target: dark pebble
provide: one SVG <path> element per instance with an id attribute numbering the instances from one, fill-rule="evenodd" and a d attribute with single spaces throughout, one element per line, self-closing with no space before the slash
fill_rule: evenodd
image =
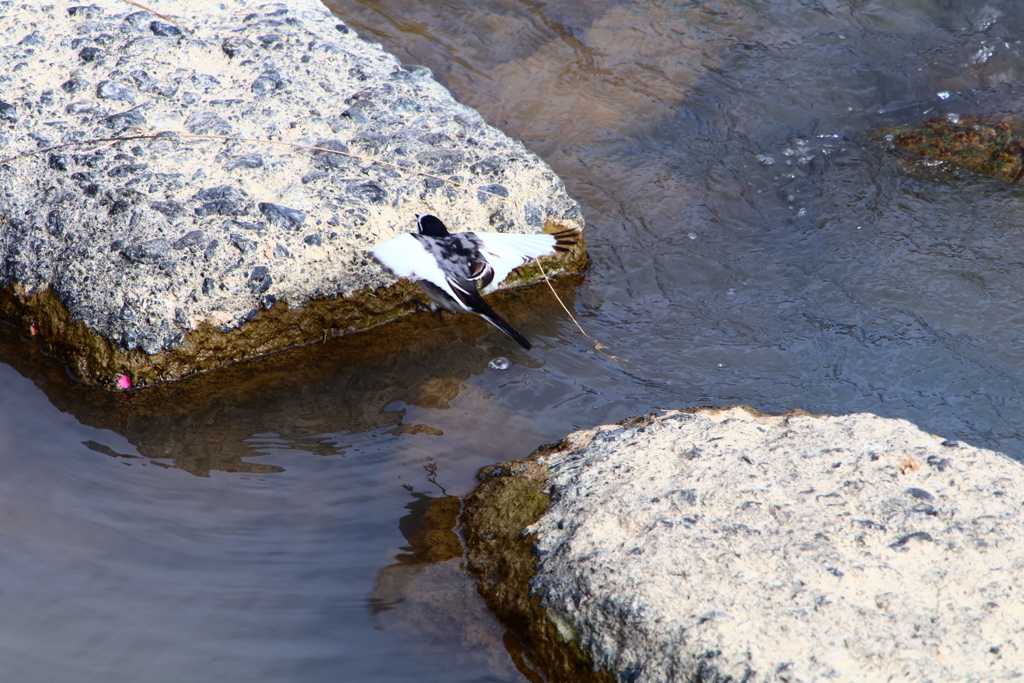
<path id="1" fill-rule="evenodd" d="M 267 202 L 262 202 L 258 204 L 259 210 L 267 219 L 271 224 L 275 224 L 287 229 L 297 229 L 302 225 L 306 218 L 306 214 L 298 210 Z"/>
<path id="2" fill-rule="evenodd" d="M 94 47 L 85 47 L 79 52 L 79 56 L 84 62 L 89 63 L 93 62 L 101 58 L 106 53 L 102 48 Z"/>
<path id="3" fill-rule="evenodd" d="M 292 256 L 286 247 L 277 242 L 273 251 L 273 256 L 276 258 L 292 258 Z"/>
<path id="4" fill-rule="evenodd" d="M 273 91 L 279 90 L 284 87 L 284 82 L 279 73 L 275 70 L 268 70 L 262 74 L 251 84 L 250 88 L 255 95 L 263 96 Z"/>
<path id="5" fill-rule="evenodd" d="M 100 188 L 97 184 L 89 184 L 82 188 L 84 194 L 89 197 L 96 197 L 99 192 Z"/>
<path id="6" fill-rule="evenodd" d="M 241 320 L 245 322 L 251 322 L 257 318 L 258 314 L 258 309 L 255 308 L 251 309 L 241 317 Z"/>
<path id="7" fill-rule="evenodd" d="M 951 440 L 944 440 L 941 444 L 942 446 L 952 448 L 959 447 L 959 442 Z"/>
<path id="8" fill-rule="evenodd" d="M 226 199 L 239 201 L 245 199 L 245 194 L 240 190 L 234 186 L 226 184 L 202 189 L 195 194 L 194 198 L 201 202 Z"/>
<path id="9" fill-rule="evenodd" d="M 128 15 L 123 21 L 138 31 L 142 31 L 148 29 L 149 25 L 152 20 L 152 14 L 144 11 L 139 11 Z"/>
<path id="10" fill-rule="evenodd" d="M 146 119 L 140 110 L 144 105 L 139 106 L 121 113 L 110 116 L 103 119 L 103 123 L 108 127 L 117 130 L 146 125 Z"/>
<path id="11" fill-rule="evenodd" d="M 216 256 L 219 245 L 219 240 L 213 239 L 206 248 L 204 252 L 204 257 L 206 261 L 210 261 Z"/>
<path id="12" fill-rule="evenodd" d="M 237 233 L 231 233 L 230 238 L 233 244 L 244 253 L 250 252 L 256 249 L 258 245 L 256 241 L 247 238 Z"/>
<path id="13" fill-rule="evenodd" d="M 318 246 L 322 246 L 322 239 L 321 235 L 317 234 L 310 234 L 303 239 L 304 243 L 311 245 Z"/>
<path id="14" fill-rule="evenodd" d="M 174 319 L 175 323 L 183 327 L 188 328 L 192 327 L 188 318 L 183 308 L 177 307 L 175 308 Z"/>
<path id="15" fill-rule="evenodd" d="M 271 286 L 273 281 L 268 269 L 266 266 L 256 266 L 253 270 L 249 278 L 249 286 L 252 293 L 261 294 L 267 291 Z"/>
<path id="16" fill-rule="evenodd" d="M 350 185 L 347 189 L 347 194 L 362 201 L 374 204 L 384 203 L 387 199 L 387 192 L 380 184 L 375 181 L 368 181 Z"/>
<path id="17" fill-rule="evenodd" d="M 252 169 L 264 167 L 264 161 L 262 155 L 254 153 L 243 155 L 235 157 L 228 161 L 224 166 L 225 170 L 231 171 L 237 169 Z"/>
<path id="18" fill-rule="evenodd" d="M 186 127 L 193 135 L 230 135 L 232 132 L 232 127 L 224 118 L 212 112 L 206 111 L 195 112 L 188 117 L 185 122 Z"/>
<path id="19" fill-rule="evenodd" d="M 104 12 L 102 7 L 95 5 L 82 5 L 78 6 L 72 6 L 67 9 L 69 16 L 74 16 L 79 18 L 90 19 L 98 18 L 102 16 Z"/>
<path id="20" fill-rule="evenodd" d="M 89 87 L 89 82 L 84 79 L 77 77 L 73 77 L 66 81 L 61 85 L 61 89 L 70 94 L 74 94 L 83 90 Z"/>
<path id="21" fill-rule="evenodd" d="M 66 226 L 63 214 L 57 210 L 51 210 L 47 216 L 47 226 L 51 235 L 60 236 L 63 232 Z"/>
<path id="22" fill-rule="evenodd" d="M 478 187 L 477 199 L 481 203 L 485 203 L 489 201 L 496 195 L 503 197 L 508 197 L 508 190 L 505 186 L 498 184 L 489 184 Z"/>
<path id="23" fill-rule="evenodd" d="M 38 31 L 34 31 L 23 38 L 18 44 L 20 46 L 40 46 L 45 45 L 45 37 Z"/>
<path id="24" fill-rule="evenodd" d="M 306 184 L 327 178 L 330 174 L 324 171 L 314 170 L 307 173 L 301 177 L 301 183 Z"/>
<path id="25" fill-rule="evenodd" d="M 202 242 L 204 235 L 203 230 L 193 230 L 188 233 L 177 240 L 172 245 L 174 249 L 179 250 L 198 245 Z"/>
<path id="26" fill-rule="evenodd" d="M 159 21 L 152 21 L 150 24 L 150 29 L 154 35 L 162 37 L 180 37 L 184 34 L 180 29 L 175 26 Z"/>
<path id="27" fill-rule="evenodd" d="M 272 308 L 278 301 L 277 297 L 273 294 L 268 293 L 263 295 L 260 299 L 260 303 L 261 307 L 265 310 Z"/>
<path id="28" fill-rule="evenodd" d="M 233 225 L 243 229 L 259 232 L 263 230 L 267 227 L 266 224 L 235 220 L 231 222 Z M 225 229 L 230 229 L 231 226 L 225 225 Z"/>
<path id="29" fill-rule="evenodd" d="M 202 284 L 202 291 L 204 295 L 208 296 L 212 295 L 215 290 L 216 284 L 216 280 L 211 277 L 205 277 Z"/>
<path id="30" fill-rule="evenodd" d="M 125 199 L 118 199 L 111 204 L 109 211 L 109 216 L 118 215 L 127 211 L 131 207 L 131 203 Z"/>
<path id="31" fill-rule="evenodd" d="M 185 206 L 178 202 L 171 200 L 165 202 L 157 201 L 150 202 L 150 205 L 153 209 L 169 217 L 174 217 L 182 214 L 185 210 Z"/>
<path id="32" fill-rule="evenodd" d="M 98 110 L 98 106 L 94 102 L 86 101 L 70 103 L 66 108 L 66 112 L 70 114 L 89 114 L 94 113 Z"/>
<path id="33" fill-rule="evenodd" d="M 108 171 L 107 176 L 115 178 L 121 178 L 133 175 L 148 168 L 148 164 L 144 163 L 134 163 L 116 166 Z"/>
<path id="34" fill-rule="evenodd" d="M 130 260 L 137 263 L 150 264 L 156 264 L 161 262 L 170 257 L 171 244 L 167 239 L 159 238 L 134 244 L 124 249 L 123 254 Z"/>
<path id="35" fill-rule="evenodd" d="M 333 152 L 349 153 L 349 149 L 347 145 L 340 141 L 331 139 L 318 141 L 314 146 L 322 149 L 313 153 L 314 167 L 320 170 L 333 170 L 343 168 L 350 163 L 350 158 Z M 334 152 L 322 151 L 320 150 L 334 150 Z"/>
<path id="36" fill-rule="evenodd" d="M 247 212 L 244 207 L 234 200 L 223 199 L 206 202 L 195 210 L 196 216 L 203 217 L 213 215 L 223 215 L 227 216 L 236 215 L 243 215 Z"/>
<path id="37" fill-rule="evenodd" d="M 135 102 L 135 97 L 131 90 L 120 84 L 110 80 L 100 82 L 97 88 L 97 97 L 105 99 L 110 99 L 129 102 Z"/>
<path id="38" fill-rule="evenodd" d="M 2 120 L 14 123 L 18 121 L 17 110 L 15 105 L 0 100 L 0 120 Z"/>
<path id="39" fill-rule="evenodd" d="M 906 493 L 916 498 L 927 501 L 934 501 L 935 499 L 934 495 L 923 489 L 915 487 L 910 487 L 905 490 Z"/>
<path id="40" fill-rule="evenodd" d="M 61 171 L 65 171 L 69 170 L 71 161 L 69 156 L 65 154 L 60 154 L 50 153 L 48 164 L 50 169 Z"/>

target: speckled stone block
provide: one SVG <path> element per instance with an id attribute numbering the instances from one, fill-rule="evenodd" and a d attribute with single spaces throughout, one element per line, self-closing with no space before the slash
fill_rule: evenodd
<path id="1" fill-rule="evenodd" d="M 191 331 L 205 325 L 225 333 L 247 324 L 280 301 L 293 309 L 314 300 L 370 292 L 392 281 L 365 251 L 377 242 L 415 228 L 415 213 L 436 213 L 454 230 L 481 229 L 503 232 L 539 232 L 547 227 L 583 227 L 579 207 L 544 161 L 484 122 L 478 113 L 456 102 L 425 68 L 406 67 L 311 0 L 254 6 L 250 3 L 156 0 L 146 4 L 170 21 L 122 2 L 68 3 L 0 3 L 0 154 L 0 261 L 0 284 L 21 301 L 44 289 L 109 347 L 71 365 L 84 380 L 109 383 L 118 358 L 140 371 L 144 363 L 126 360 L 126 353 L 158 354 L 182 347 Z M 359 155 L 347 156 L 273 143 L 292 143 Z M 89 141 L 142 134 L 150 137 L 113 143 Z M 237 141 L 189 136 L 232 136 Z"/>
<path id="2" fill-rule="evenodd" d="M 537 573 L 531 584 L 566 640 L 578 639 L 600 665 L 622 680 L 642 682 L 687 681 L 886 681 L 1019 680 L 1024 673 L 1024 489 L 1021 465 L 998 453 L 948 441 L 923 432 L 907 422 L 865 414 L 832 417 L 760 415 L 742 408 L 669 413 L 579 432 L 537 460 L 549 468 L 546 486 L 553 502 L 529 531 L 536 534 Z"/>

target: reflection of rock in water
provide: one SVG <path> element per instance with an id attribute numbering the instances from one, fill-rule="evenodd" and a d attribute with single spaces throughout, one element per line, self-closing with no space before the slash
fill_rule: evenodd
<path id="1" fill-rule="evenodd" d="M 392 607 L 405 599 L 414 575 L 428 565 L 462 557 L 462 545 L 454 530 L 461 507 L 460 499 L 452 495 L 436 498 L 419 493 L 413 493 L 415 500 L 405 506 L 411 512 L 399 520 L 400 531 L 410 544 L 401 550 L 409 551 L 395 555 L 395 563 L 382 569 L 373 592 L 369 600 L 371 611 L 377 613 Z"/>
<path id="2" fill-rule="evenodd" d="M 402 629 L 416 635 L 413 642 L 429 651 L 436 643 L 450 649 L 451 642 L 460 643 L 459 653 L 469 662 L 484 663 L 498 680 L 520 681 L 519 673 L 531 675 L 515 636 L 511 637 L 487 609 L 472 580 L 462 569 L 462 543 L 454 531 L 461 508 L 460 498 L 453 496 L 432 497 L 421 493 L 412 493 L 414 500 L 405 506 L 410 512 L 399 521 L 400 530 L 410 544 L 393 557 L 396 562 L 380 570 L 375 587 L 368 600 L 368 607 L 382 628 Z"/>
<path id="3" fill-rule="evenodd" d="M 467 667 L 487 667 L 492 675 L 485 680 L 521 683 L 523 679 L 510 655 L 505 642 L 506 630 L 487 609 L 472 580 L 462 569 L 459 559 L 425 566 L 408 577 L 408 591 L 402 603 L 394 609 L 376 613 L 377 628 L 406 633 L 411 646 L 429 655 L 436 655 L 437 650 L 450 653 Z M 434 680 L 428 675 L 424 675 L 423 680 Z"/>
<path id="4" fill-rule="evenodd" d="M 393 433 L 440 433 L 433 425 L 405 424 L 406 410 L 392 408 L 396 404 L 442 409 L 461 392 L 465 379 L 485 371 L 495 344 L 521 364 L 531 364 L 530 356 L 507 349 L 500 334 L 472 314 L 438 317 L 425 313 L 407 317 L 366 332 L 247 361 L 180 382 L 170 383 L 135 392 L 116 394 L 75 383 L 62 365 L 22 341 L 14 329 L 0 325 L 0 357 L 36 383 L 56 406 L 88 425 L 117 432 L 127 438 L 144 458 L 162 460 L 201 477 L 213 470 L 259 474 L 281 471 L 280 467 L 263 461 L 251 462 L 267 451 L 294 450 L 332 456 L 345 448 L 334 441 L 339 433 L 355 434 L 392 429 Z M 493 297 L 511 323 L 531 334 L 553 329 L 551 321 L 565 315 L 546 287 L 495 293 Z M 556 279 L 560 294 L 570 306 L 578 276 Z M 88 446 L 91 450 L 115 457 L 122 455 L 99 443 Z"/>

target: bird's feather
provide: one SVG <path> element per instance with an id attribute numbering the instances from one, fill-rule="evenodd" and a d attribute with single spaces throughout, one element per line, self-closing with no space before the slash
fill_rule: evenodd
<path id="1" fill-rule="evenodd" d="M 482 232 L 475 232 L 476 236 L 483 244 L 482 252 L 493 271 L 490 283 L 485 288 L 485 292 L 491 291 L 504 281 L 511 271 L 535 258 L 554 252 L 556 240 L 554 236 L 547 234 L 535 234 L 529 235 Z"/>
<path id="2" fill-rule="evenodd" d="M 558 233 L 533 235 L 475 232 L 449 233 L 443 222 L 431 215 L 419 216 L 419 233 L 403 234 L 383 242 L 369 250 L 395 276 L 418 280 L 432 303 L 452 312 L 463 310 L 479 315 L 529 351 L 531 343 L 491 309 L 481 296 L 481 289 L 485 294 L 503 282 L 511 271 L 535 258 L 559 251 L 569 251 L 580 236 L 577 230 L 566 230 Z"/>
<path id="3" fill-rule="evenodd" d="M 413 234 L 402 234 L 377 245 L 370 250 L 371 254 L 395 276 L 430 282 L 457 303 L 458 299 L 452 290 L 444 272 L 433 254 L 426 250 Z"/>

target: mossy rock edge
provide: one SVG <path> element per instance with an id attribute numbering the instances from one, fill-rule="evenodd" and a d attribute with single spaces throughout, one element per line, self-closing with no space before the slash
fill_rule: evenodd
<path id="1" fill-rule="evenodd" d="M 406 279 L 373 291 L 368 287 L 344 296 L 309 301 L 306 305 L 292 308 L 280 302 L 239 327 L 225 331 L 206 321 L 191 331 L 184 331 L 181 344 L 173 349 L 149 355 L 138 349 L 130 350 L 98 334 L 83 322 L 73 319 L 68 307 L 47 287 L 30 291 L 15 281 L 0 289 L 0 319 L 13 325 L 47 353 L 65 362 L 73 376 L 87 384 L 118 390 L 121 376 L 127 377 L 134 388 L 185 378 L 247 359 L 368 329 L 416 311 L 414 299 L 423 295 L 419 287 Z M 550 278 L 584 272 L 588 264 L 583 238 L 571 252 L 544 257 L 540 260 Z M 545 286 L 537 266 L 532 263 L 515 270 L 505 282 L 505 290 L 527 286 Z M 554 232 L 562 227 L 550 222 L 544 230 Z"/>
<path id="2" fill-rule="evenodd" d="M 614 683 L 615 677 L 605 669 L 595 671 L 590 655 L 578 640 L 565 641 L 558 627 L 541 604 L 538 596 L 530 594 L 530 582 L 535 572 L 537 558 L 533 553 L 534 537 L 524 531 L 542 516 L 550 502 L 544 486 L 549 470 L 536 458 L 569 447 L 565 441 L 542 447 L 528 458 L 482 469 L 478 475 L 481 483 L 465 498 L 460 527 L 467 550 L 467 566 L 488 606 L 519 640 L 528 661 L 545 675 L 543 679 L 523 661 L 514 661 L 522 673 L 532 681 L 587 683 Z"/>

